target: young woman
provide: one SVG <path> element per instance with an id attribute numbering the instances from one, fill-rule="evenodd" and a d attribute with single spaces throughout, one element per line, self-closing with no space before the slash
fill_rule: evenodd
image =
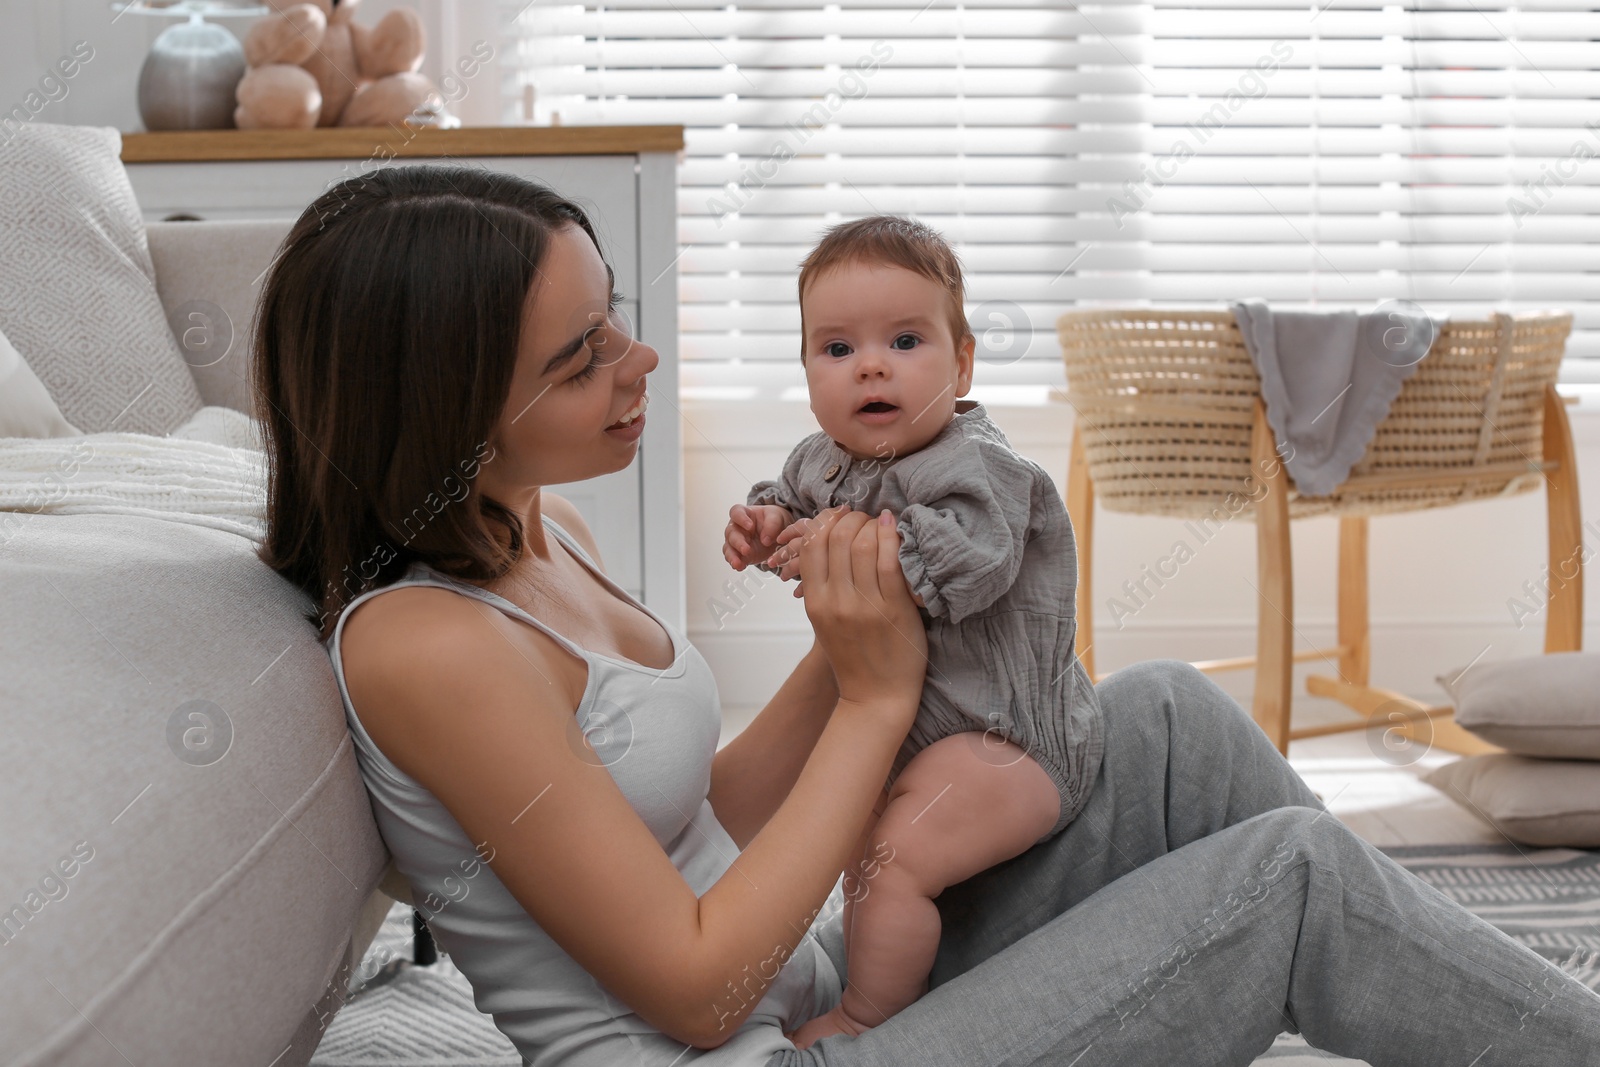
<path id="1" fill-rule="evenodd" d="M 898 563 L 898 535 L 879 517 L 835 509 L 816 517 L 801 550 L 804 603 L 817 640 L 757 719 L 719 752 L 720 706 L 709 669 L 682 634 L 607 578 L 593 538 L 573 505 L 543 488 L 620 471 L 634 460 L 655 351 L 627 335 L 595 233 L 580 208 L 550 190 L 516 177 L 454 166 L 387 166 L 329 189 L 299 218 L 267 278 L 257 312 L 254 373 L 269 458 L 269 534 L 262 558 L 309 594 L 334 665 L 379 828 L 440 944 L 472 983 L 477 1004 L 537 1066 L 956 1067 L 1037 1064 L 1245 1065 L 1289 1029 L 1319 1048 L 1382 1065 L 1600 1065 L 1600 996 L 1408 874 L 1329 815 L 1239 706 L 1190 667 L 1165 661 L 1128 668 L 1096 687 L 1105 715 L 1104 761 L 1088 805 L 1065 832 L 938 895 L 943 933 L 925 995 L 863 1036 L 831 1035 L 800 1051 L 784 1035 L 836 1005 L 841 987 L 840 878 L 918 705 L 927 642 Z M 980 777 L 951 809 L 984 806 Z"/>

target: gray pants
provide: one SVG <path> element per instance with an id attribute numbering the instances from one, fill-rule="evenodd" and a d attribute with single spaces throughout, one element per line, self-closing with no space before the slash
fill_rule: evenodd
<path id="1" fill-rule="evenodd" d="M 839 1034 L 768 1058 L 767 1067 L 1242 1067 L 1269 1048 L 1281 1031 L 1298 1032 L 1314 1047 L 1384 1067 L 1581 1067 L 1600 1064 L 1600 998 L 1551 963 L 1449 900 L 1356 836 L 1325 809 L 1234 700 L 1187 664 L 1165 661 L 1130 666 L 1096 687 L 1105 715 L 1105 749 L 1099 779 L 1081 815 L 1058 836 L 946 890 L 936 899 L 944 929 L 926 996 L 857 1039 Z M 817 933 L 842 974 L 846 968 L 838 918 Z"/>

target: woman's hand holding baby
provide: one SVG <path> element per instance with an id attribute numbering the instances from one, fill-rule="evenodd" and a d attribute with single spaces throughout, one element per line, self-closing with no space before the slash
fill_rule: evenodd
<path id="1" fill-rule="evenodd" d="M 802 546 L 822 529 L 820 524 L 823 517 L 841 515 L 851 511 L 850 504 L 841 504 L 824 510 L 813 518 L 801 518 L 785 525 L 776 536 L 777 548 L 767 557 L 763 557 L 768 566 L 775 567 L 777 576 L 784 581 L 803 577 L 800 552 Z M 796 584 L 793 596 L 797 598 L 804 597 L 803 582 Z"/>
<path id="2" fill-rule="evenodd" d="M 771 555 L 780 532 L 792 523 L 792 517 L 786 509 L 777 505 L 734 505 L 730 510 L 730 520 L 725 531 L 724 557 L 734 569 L 741 570 L 750 565 L 763 562 Z"/>
<path id="3" fill-rule="evenodd" d="M 880 517 L 851 511 L 843 504 L 810 520 L 812 535 L 801 539 L 799 553 L 805 576 L 805 609 L 837 679 L 840 701 L 861 705 L 889 703 L 901 705 L 908 718 L 895 729 L 909 730 L 925 679 L 927 650 L 926 632 L 915 607 L 899 559 L 900 536 L 887 511 Z"/>
<path id="4" fill-rule="evenodd" d="M 778 568 L 776 576 L 785 581 L 798 577 L 803 578 L 800 551 L 803 537 L 809 532 L 811 520 L 802 519 L 787 525 L 775 538 L 780 547 L 767 561 L 768 565 Z M 912 594 L 912 602 L 920 607 L 924 602 L 920 595 Z M 845 511 L 851 507 L 845 503 L 829 511 Z M 803 595 L 803 589 L 798 585 L 794 594 L 797 598 Z M 889 518 L 895 523 L 898 517 L 891 512 Z"/>

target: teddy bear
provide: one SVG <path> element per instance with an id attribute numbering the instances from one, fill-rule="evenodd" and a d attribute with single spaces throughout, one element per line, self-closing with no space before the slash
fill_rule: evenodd
<path id="1" fill-rule="evenodd" d="M 253 24 L 242 43 L 248 68 L 237 88 L 234 118 L 237 128 L 309 128 L 319 126 L 374 126 L 409 120 L 414 125 L 443 125 L 441 98 L 430 79 L 418 72 L 427 45 L 423 25 L 410 8 L 392 9 L 370 28 L 352 21 L 360 0 L 266 0 L 275 12 Z"/>

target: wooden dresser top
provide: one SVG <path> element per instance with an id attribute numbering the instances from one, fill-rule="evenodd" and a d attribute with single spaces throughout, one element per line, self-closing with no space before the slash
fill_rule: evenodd
<path id="1" fill-rule="evenodd" d="M 309 129 L 199 130 L 123 133 L 121 160 L 126 163 L 263 160 L 291 159 L 530 155 L 629 155 L 644 152 L 675 152 L 683 148 L 683 126 L 513 126 L 507 127 L 483 126 L 442 129 L 390 125 L 378 127 L 328 127 Z"/>

